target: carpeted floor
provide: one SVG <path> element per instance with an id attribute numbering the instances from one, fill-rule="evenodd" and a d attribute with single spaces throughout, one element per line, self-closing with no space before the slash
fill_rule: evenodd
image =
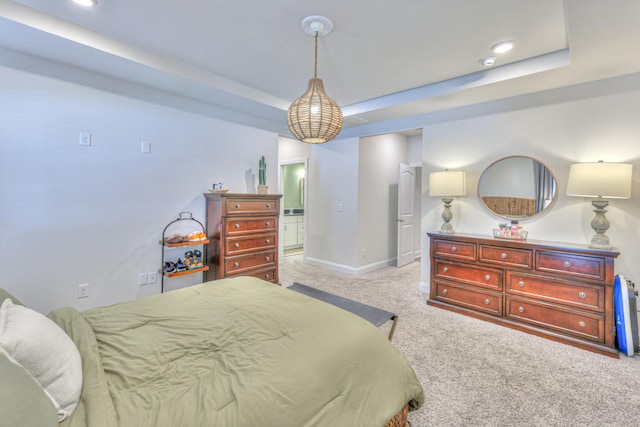
<path id="1" fill-rule="evenodd" d="M 411 363 L 425 390 L 426 401 L 424 406 L 408 416 L 413 427 L 440 426 L 625 426 L 640 425 L 640 356 L 614 359 L 426 305 L 425 296 L 419 290 L 420 264 L 416 262 L 402 268 L 389 267 L 361 276 L 352 276 L 303 264 L 301 255 L 285 257 L 280 261 L 280 280 L 283 287 L 298 282 L 397 313 L 400 318 L 392 341 Z M 388 333 L 389 322 L 381 327 L 383 333 Z"/>

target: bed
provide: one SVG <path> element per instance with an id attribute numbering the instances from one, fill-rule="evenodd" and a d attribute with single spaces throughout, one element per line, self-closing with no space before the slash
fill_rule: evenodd
<path id="1" fill-rule="evenodd" d="M 423 389 L 408 362 L 381 331 L 364 320 L 339 308 L 256 278 L 239 277 L 210 282 L 162 294 L 80 312 L 70 308 L 55 309 L 43 320 L 57 326 L 67 334 L 81 358 L 81 391 L 71 406 L 64 406 L 70 397 L 52 398 L 50 390 L 40 384 L 55 406 L 52 412 L 61 427 L 190 426 L 293 426 L 297 427 L 326 426 L 405 426 L 406 411 L 419 408 L 424 402 Z M 27 310 L 9 299 L 0 308 L 0 336 L 6 363 L 20 365 L 5 344 L 13 339 L 6 331 L 13 323 L 6 321 Z M 79 368 L 70 355 L 63 358 L 61 371 L 66 373 Z M 65 339 L 57 339 L 53 345 L 41 342 L 33 345 L 52 346 Z"/>

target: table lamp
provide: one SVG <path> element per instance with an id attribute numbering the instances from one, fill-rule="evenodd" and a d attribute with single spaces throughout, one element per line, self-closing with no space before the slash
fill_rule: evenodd
<path id="1" fill-rule="evenodd" d="M 609 201 L 605 199 L 618 198 L 626 199 L 631 197 L 632 169 L 632 164 L 612 163 L 607 163 L 600 161 L 593 163 L 578 163 L 570 166 L 567 188 L 567 195 L 595 198 L 591 201 L 594 208 L 595 216 L 591 222 L 591 226 L 595 232 L 591 240 L 591 245 L 602 246 L 609 246 L 609 237 L 604 234 L 611 226 L 605 215 Z"/>
<path id="2" fill-rule="evenodd" d="M 441 196 L 444 204 L 444 209 L 442 216 L 444 222 L 441 227 L 440 233 L 447 234 L 453 234 L 454 230 L 450 222 L 452 218 L 452 214 L 450 209 L 453 197 L 466 195 L 465 173 L 462 171 L 450 171 L 446 170 L 443 172 L 434 172 L 429 174 L 429 192 L 430 196 Z"/>

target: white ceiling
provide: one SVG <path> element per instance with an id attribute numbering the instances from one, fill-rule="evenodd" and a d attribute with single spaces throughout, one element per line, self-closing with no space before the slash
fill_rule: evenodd
<path id="1" fill-rule="evenodd" d="M 0 65 L 29 69 L 25 54 L 125 81 L 159 89 L 208 106 L 210 114 L 287 135 L 286 110 L 291 102 L 303 93 L 313 73 L 314 38 L 304 33 L 299 24 L 308 15 L 324 15 L 334 22 L 333 32 L 319 40 L 318 77 L 324 80 L 326 92 L 342 106 L 346 122 L 341 136 L 372 134 L 379 130 L 399 130 L 414 118 L 436 111 L 632 73 L 640 71 L 640 1 L 636 0 L 310 0 L 208 0 L 98 0 L 98 6 L 90 9 L 77 6 L 70 0 L 0 0 Z M 478 60 L 491 54 L 489 47 L 502 40 L 516 40 L 516 50 L 498 57 L 495 67 L 483 67 Z M 47 74 L 47 67 L 41 67 L 36 71 Z"/>

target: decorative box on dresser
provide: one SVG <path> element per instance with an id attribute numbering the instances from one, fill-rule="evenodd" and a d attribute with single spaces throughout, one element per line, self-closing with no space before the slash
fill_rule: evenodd
<path id="1" fill-rule="evenodd" d="M 206 279 L 211 280 L 236 276 L 253 276 L 278 284 L 278 244 L 280 201 L 281 195 L 271 194 L 207 193 L 205 193 L 206 203 L 206 228 L 210 242 L 207 251 L 209 268 Z"/>
<path id="2" fill-rule="evenodd" d="M 609 356 L 619 357 L 615 345 L 615 321 L 613 307 L 614 261 L 620 253 L 615 249 L 596 249 L 588 246 L 539 241 L 517 241 L 465 234 L 448 234 L 428 233 L 430 240 L 431 283 L 428 304 L 499 324 Z"/>

